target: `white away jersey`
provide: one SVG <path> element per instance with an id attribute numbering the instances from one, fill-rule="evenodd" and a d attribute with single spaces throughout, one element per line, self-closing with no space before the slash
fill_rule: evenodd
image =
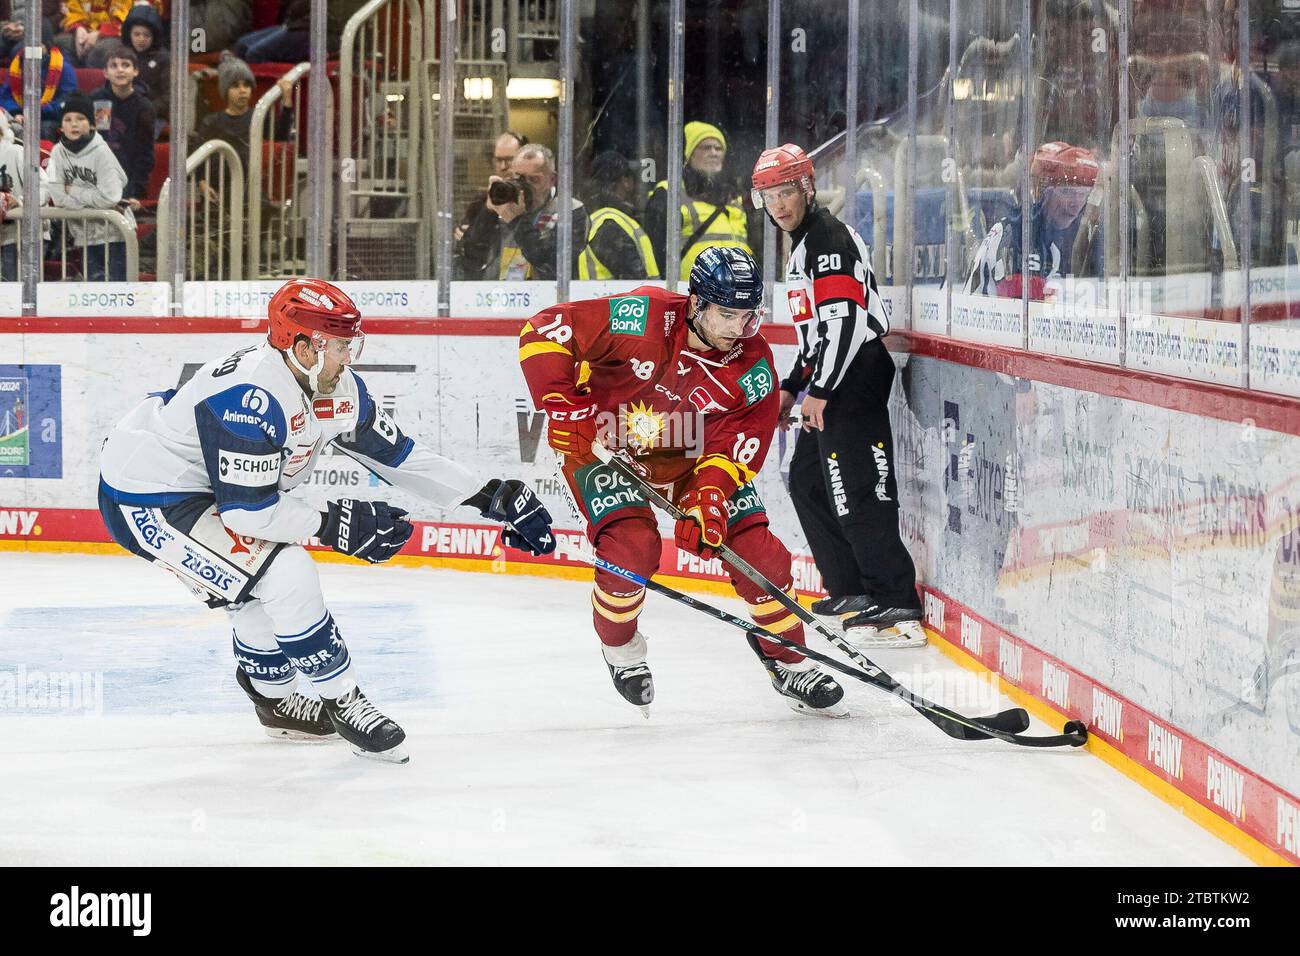
<path id="1" fill-rule="evenodd" d="M 265 343 L 242 349 L 202 366 L 181 389 L 151 394 L 116 425 L 105 444 L 101 462 L 101 483 L 106 496 L 122 503 L 165 507 L 200 495 L 213 496 L 224 524 L 233 532 L 272 541 L 299 542 L 317 534 L 322 514 L 305 502 L 285 494 L 307 479 L 324 444 L 331 441 L 382 479 L 446 508 L 459 504 L 485 484 L 466 469 L 409 439 L 370 395 L 362 379 L 347 368 L 332 395 L 307 397 L 278 350 Z"/>

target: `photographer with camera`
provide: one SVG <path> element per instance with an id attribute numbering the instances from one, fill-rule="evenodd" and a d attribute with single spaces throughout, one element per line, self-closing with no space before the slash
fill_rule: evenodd
<path id="1" fill-rule="evenodd" d="M 557 175 L 552 151 L 544 145 L 531 144 L 522 148 L 515 157 L 508 177 L 491 176 L 485 207 L 499 217 L 495 252 L 486 263 L 481 275 L 467 275 L 466 278 L 511 280 L 554 280 L 557 276 L 557 232 L 558 218 L 556 188 Z M 571 206 L 573 243 L 572 258 L 567 267 L 573 275 L 585 244 L 588 228 L 587 212 L 581 201 L 574 199 Z"/>

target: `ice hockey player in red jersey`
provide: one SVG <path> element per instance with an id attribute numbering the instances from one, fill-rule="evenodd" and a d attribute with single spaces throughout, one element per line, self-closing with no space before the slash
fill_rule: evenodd
<path id="1" fill-rule="evenodd" d="M 790 552 L 770 530 L 765 509 L 752 482 L 766 456 L 775 429 L 779 400 L 771 350 L 758 331 L 762 284 L 754 258 L 741 249 L 709 247 L 698 256 L 690 275 L 688 296 L 645 285 L 626 294 L 557 305 L 539 312 L 520 332 L 520 363 L 535 405 L 548 415 L 548 443 L 563 457 L 560 470 L 598 557 L 649 578 L 658 569 L 661 547 L 655 516 L 633 484 L 591 452 L 594 440 L 632 452 L 647 478 L 690 517 L 675 526 L 677 547 L 710 560 L 724 543 L 793 596 Z M 594 625 L 616 689 L 629 702 L 646 708 L 654 693 L 645 637 L 637 625 L 646 592 L 607 570 L 596 569 L 592 599 Z M 843 717 L 842 686 L 797 651 L 750 638 L 775 687 L 796 711 Z M 802 645 L 802 623 L 745 578 L 732 572 L 731 581 L 756 623 Z"/>

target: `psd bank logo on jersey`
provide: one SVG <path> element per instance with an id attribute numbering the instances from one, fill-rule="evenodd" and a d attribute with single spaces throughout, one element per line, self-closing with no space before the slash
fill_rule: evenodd
<path id="1" fill-rule="evenodd" d="M 609 328 L 611 333 L 644 336 L 647 326 L 649 300 L 648 296 L 623 296 L 609 298 Z"/>

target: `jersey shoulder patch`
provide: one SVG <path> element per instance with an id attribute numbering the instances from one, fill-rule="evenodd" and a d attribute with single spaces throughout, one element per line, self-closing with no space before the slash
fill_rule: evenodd
<path id="1" fill-rule="evenodd" d="M 231 434 L 249 441 L 261 441 L 268 440 L 276 446 L 283 446 L 287 433 L 285 416 L 280 404 L 270 390 L 256 384 L 245 383 L 230 387 L 207 398 L 204 402 L 216 420 Z"/>

